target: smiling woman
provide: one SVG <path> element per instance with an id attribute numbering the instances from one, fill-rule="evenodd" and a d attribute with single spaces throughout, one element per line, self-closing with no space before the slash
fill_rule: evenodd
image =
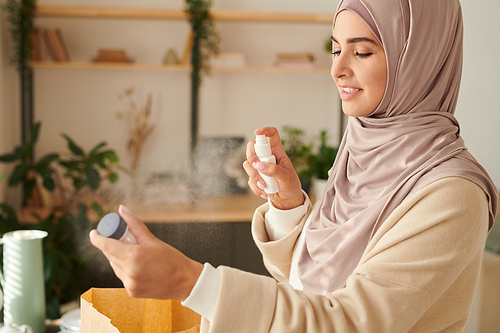
<path id="1" fill-rule="evenodd" d="M 338 88 L 344 113 L 349 116 L 362 117 L 369 115 L 375 109 L 382 99 L 386 88 L 387 74 L 387 67 L 385 53 L 383 48 L 367 24 L 356 14 L 348 10 L 344 10 L 338 14 L 333 31 L 332 39 L 333 43 L 333 61 L 331 73 Z"/>
<path id="2" fill-rule="evenodd" d="M 139 220 L 123 208 L 119 211 L 140 243 L 134 248 L 91 234 L 91 242 L 106 253 L 116 272 L 130 292 L 138 297 L 181 297 L 184 305 L 203 315 L 202 332 L 246 332 L 251 333 L 312 332 L 462 332 L 468 318 L 478 279 L 486 237 L 495 218 L 499 194 L 487 173 L 468 151 L 454 115 L 461 78 L 462 50 L 462 15 L 459 0 L 341 0 L 336 13 L 332 38 L 334 55 L 332 74 L 341 95 L 344 111 L 350 116 L 343 139 L 323 193 L 313 208 L 282 145 L 277 129 L 272 127 L 259 128 L 254 134 L 268 137 L 277 164 L 260 162 L 255 153 L 255 142 L 249 142 L 244 167 L 249 177 L 248 183 L 255 194 L 266 195 L 259 183 L 265 183 L 260 173 L 277 180 L 278 193 L 267 194 L 268 202 L 257 209 L 252 222 L 253 238 L 262 253 L 266 267 L 276 280 L 224 267 L 201 266 L 153 238 Z"/>

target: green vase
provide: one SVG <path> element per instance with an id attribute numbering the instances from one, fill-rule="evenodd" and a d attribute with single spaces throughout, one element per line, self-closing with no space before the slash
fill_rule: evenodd
<path id="1" fill-rule="evenodd" d="M 42 239 L 47 237 L 48 233 L 44 231 L 34 230 L 22 230 L 5 233 L 0 240 L 0 244 L 3 244 L 3 275 L 0 273 L 0 278 L 4 295 L 3 302 L 4 312 L 4 324 L 29 325 L 32 329 L 34 333 L 43 333 L 46 329 L 45 320 L 46 310 L 43 268 Z"/>

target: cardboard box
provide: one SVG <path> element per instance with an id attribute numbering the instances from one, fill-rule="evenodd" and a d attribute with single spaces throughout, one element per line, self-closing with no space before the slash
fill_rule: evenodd
<path id="1" fill-rule="evenodd" d="M 81 333 L 172 333 L 176 332 L 189 333 L 195 333 L 199 332 L 199 325 L 201 320 L 201 316 L 189 309 L 182 306 L 179 301 L 171 300 L 139 299 L 130 297 L 124 288 L 112 289 L 91 288 L 81 296 Z"/>

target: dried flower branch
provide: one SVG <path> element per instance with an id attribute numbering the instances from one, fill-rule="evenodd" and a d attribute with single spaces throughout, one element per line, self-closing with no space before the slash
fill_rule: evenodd
<path id="1" fill-rule="evenodd" d="M 124 90 L 123 94 L 118 94 L 118 100 L 125 100 L 127 106 L 125 111 L 118 111 L 116 114 L 117 119 L 124 121 L 128 135 L 126 147 L 131 160 L 130 168 L 133 178 L 138 168 L 144 146 L 147 139 L 151 134 L 154 129 L 154 125 L 152 125 L 151 120 L 152 94 L 148 94 L 147 99 L 145 104 L 139 106 L 134 99 L 135 95 L 135 88 L 131 87 Z"/>

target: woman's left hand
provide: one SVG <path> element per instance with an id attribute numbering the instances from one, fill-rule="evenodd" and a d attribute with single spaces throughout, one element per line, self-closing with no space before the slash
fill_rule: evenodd
<path id="1" fill-rule="evenodd" d="M 130 296 L 140 298 L 170 299 L 185 300 L 189 295 L 203 269 L 203 265 L 187 257 L 179 251 L 155 237 L 143 222 L 132 214 L 126 207 L 120 206 L 119 213 L 129 227 L 130 232 L 134 235 L 138 244 L 130 245 L 99 235 L 95 229 L 90 232 L 90 242 L 104 253 L 116 275 L 123 283 L 125 288 Z"/>
<path id="2" fill-rule="evenodd" d="M 255 141 L 249 142 L 247 146 L 247 160 L 242 164 L 249 177 L 248 184 L 254 193 L 265 198 L 269 198 L 274 207 L 283 210 L 290 210 L 303 204 L 305 200 L 302 190 L 299 178 L 293 167 L 293 166 L 284 149 L 277 129 L 273 127 L 264 127 L 255 131 L 254 134 L 259 135 L 264 135 L 268 138 L 272 153 L 276 159 L 276 164 L 270 163 L 260 162 L 254 150 Z M 272 177 L 278 182 L 279 190 L 276 194 L 267 194 L 264 190 L 265 182 L 259 172 L 259 171 L 267 176 Z"/>

